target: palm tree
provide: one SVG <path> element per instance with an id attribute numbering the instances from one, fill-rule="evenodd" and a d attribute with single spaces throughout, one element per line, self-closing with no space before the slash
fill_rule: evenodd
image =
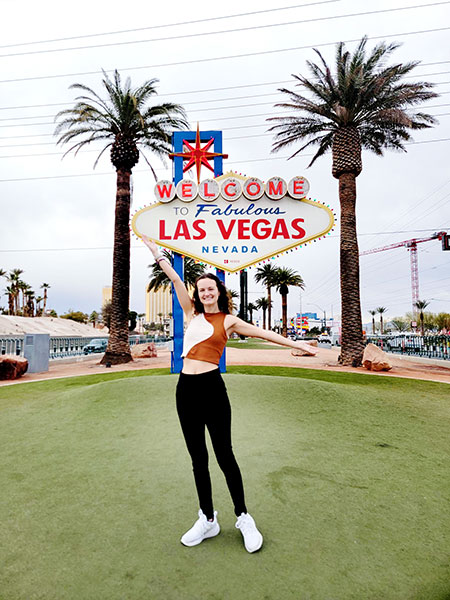
<path id="1" fill-rule="evenodd" d="M 377 312 L 376 310 L 370 310 L 368 311 L 372 316 L 372 334 L 375 335 L 375 316 Z"/>
<path id="2" fill-rule="evenodd" d="M 12 285 L 6 287 L 6 291 L 8 298 L 8 315 L 12 316 L 13 315 L 15 314 L 15 310 L 14 312 L 15 307 L 14 305 L 15 291 Z"/>
<path id="3" fill-rule="evenodd" d="M 25 316 L 32 317 L 36 316 L 35 315 L 35 305 L 34 307 L 35 294 L 33 290 L 28 286 L 29 290 L 28 288 L 25 293 L 26 303 L 23 310 Z"/>
<path id="4" fill-rule="evenodd" d="M 28 316 L 28 311 L 27 300 L 28 294 L 31 290 L 31 286 L 22 280 L 17 283 L 17 285 L 19 289 L 22 293 L 22 298 L 21 311 L 23 316 Z"/>
<path id="5" fill-rule="evenodd" d="M 93 328 L 95 328 L 97 321 L 98 323 L 99 316 L 98 312 L 94 310 L 91 313 L 89 316 L 88 321 L 93 324 Z"/>
<path id="6" fill-rule="evenodd" d="M 47 290 L 51 287 L 48 283 L 44 283 L 40 286 L 44 291 L 43 304 L 43 308 L 42 310 L 44 315 L 45 315 L 47 300 Z"/>
<path id="7" fill-rule="evenodd" d="M 436 315 L 435 320 L 438 331 L 442 333 L 448 333 L 450 330 L 450 314 L 448 313 L 441 312 Z"/>
<path id="8" fill-rule="evenodd" d="M 385 313 L 388 309 L 385 307 L 378 307 L 377 309 L 376 307 L 376 312 L 380 314 L 380 332 L 382 336 L 383 334 L 383 313 Z"/>
<path id="9" fill-rule="evenodd" d="M 7 271 L 4 271 L 6 270 L 0 268 L 0 277 L 5 277 L 5 279 L 7 275 Z M 8 302 L 9 300 L 9 294 L 7 289 L 6 292 L 8 296 Z"/>
<path id="10" fill-rule="evenodd" d="M 40 306 L 40 304 L 43 300 L 43 298 L 42 296 L 38 296 L 35 298 L 36 304 L 36 316 L 41 316 L 42 314 L 42 310 Z"/>
<path id="11" fill-rule="evenodd" d="M 264 297 L 260 297 L 262 298 L 257 299 L 255 303 L 257 309 L 261 309 L 263 312 L 263 329 L 266 329 L 266 312 L 269 308 L 270 304 L 268 298 Z"/>
<path id="12" fill-rule="evenodd" d="M 255 280 L 257 283 L 262 282 L 266 287 L 267 292 L 268 308 L 268 329 L 271 330 L 271 310 L 272 306 L 271 295 L 271 288 L 275 285 L 274 280 L 275 275 L 277 268 L 270 262 L 269 262 L 258 268 L 255 275 Z"/>
<path id="13" fill-rule="evenodd" d="M 171 130 L 188 127 L 184 109 L 177 104 L 167 103 L 151 106 L 145 106 L 150 98 L 156 94 L 156 78 L 132 90 L 130 78 L 126 80 L 123 86 L 117 69 L 112 80 L 104 73 L 103 84 L 107 94 L 107 100 L 102 99 L 92 88 L 76 83 L 70 87 L 80 90 L 84 95 L 78 96 L 73 108 L 61 111 L 56 118 L 61 119 L 54 134 L 62 134 L 57 141 L 62 144 L 75 142 L 65 154 L 71 151 L 77 152 L 85 146 L 98 141 L 107 142 L 94 163 L 94 168 L 105 150 L 110 147 L 110 159 L 117 172 L 113 265 L 111 324 L 108 347 L 100 363 L 117 364 L 132 361 L 128 332 L 130 258 L 130 234 L 129 227 L 130 205 L 130 181 L 133 167 L 137 164 L 143 146 L 162 159 L 171 151 Z M 143 153 L 145 159 L 156 178 L 155 171 Z"/>
<path id="14" fill-rule="evenodd" d="M 398 332 L 403 332 L 407 330 L 408 328 L 408 323 L 401 317 L 398 317 L 391 319 L 391 322 L 394 326 Z"/>
<path id="15" fill-rule="evenodd" d="M 256 304 L 250 303 L 248 303 L 247 308 L 249 312 L 249 319 L 251 323 L 253 320 L 253 311 L 257 310 L 258 306 L 257 308 Z"/>
<path id="16" fill-rule="evenodd" d="M 294 76 L 298 86 L 310 94 L 312 99 L 284 88 L 279 91 L 289 96 L 289 101 L 275 106 L 302 112 L 301 116 L 274 117 L 270 120 L 279 122 L 269 130 L 276 132 L 273 152 L 294 144 L 301 144 L 291 157 L 296 156 L 309 146 L 318 146 L 310 165 L 327 152 L 332 151 L 332 174 L 339 182 L 339 196 L 341 209 L 340 266 L 342 327 L 341 362 L 346 365 L 360 366 L 364 347 L 361 316 L 359 273 L 359 255 L 356 231 L 355 205 L 356 201 L 356 178 L 362 170 L 362 147 L 382 156 L 384 149 L 405 150 L 404 143 L 411 139 L 409 130 L 417 130 L 429 127 L 436 122 L 432 116 L 410 110 L 422 102 L 438 96 L 429 89 L 433 84 L 401 80 L 418 65 L 418 61 L 386 66 L 386 61 L 399 44 L 381 42 L 366 54 L 367 37 L 363 37 L 352 55 L 341 41 L 337 46 L 334 76 L 319 51 L 315 50 L 320 60 L 319 64 L 307 61 L 312 77 Z"/>
<path id="17" fill-rule="evenodd" d="M 19 311 L 19 305 L 20 297 L 19 299 L 20 289 L 20 285 L 21 283 L 20 276 L 23 272 L 23 270 L 17 268 L 14 269 L 8 274 L 7 279 L 9 281 L 12 295 L 13 299 L 13 315 L 17 315 Z"/>
<path id="18" fill-rule="evenodd" d="M 424 336 L 424 315 L 423 310 L 428 306 L 430 302 L 425 300 L 421 301 L 417 301 L 414 306 L 420 311 L 419 316 L 421 327 L 421 335 Z"/>
<path id="19" fill-rule="evenodd" d="M 200 276 L 205 273 L 205 266 L 197 262 L 193 259 L 189 257 L 184 257 L 184 279 L 185 285 L 189 288 L 194 286 L 197 279 Z M 152 277 L 148 285 L 147 290 L 157 292 L 160 288 L 167 289 L 171 283 L 168 277 L 162 270 L 159 264 L 155 262 L 148 267 L 152 269 Z M 162 254 L 166 257 L 171 265 L 172 257 L 171 252 L 167 250 L 163 250 Z"/>
<path id="20" fill-rule="evenodd" d="M 281 295 L 282 299 L 282 335 L 287 338 L 287 296 L 289 292 L 289 286 L 299 287 L 304 290 L 304 282 L 301 276 L 292 269 L 288 268 L 278 268 L 274 276 L 274 286 Z"/>
<path id="21" fill-rule="evenodd" d="M 232 300 L 239 298 L 239 294 L 237 291 L 230 289 L 228 289 L 227 292 L 232 302 L 232 307 L 234 312 L 235 311 L 236 312 L 238 308 L 236 303 Z"/>

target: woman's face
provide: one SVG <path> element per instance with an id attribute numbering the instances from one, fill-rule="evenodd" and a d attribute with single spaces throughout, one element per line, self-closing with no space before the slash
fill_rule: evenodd
<path id="1" fill-rule="evenodd" d="M 219 297 L 219 293 L 216 282 L 213 279 L 205 278 L 198 281 L 197 284 L 198 295 L 201 302 L 205 307 L 211 307 L 215 306 L 218 302 Z"/>

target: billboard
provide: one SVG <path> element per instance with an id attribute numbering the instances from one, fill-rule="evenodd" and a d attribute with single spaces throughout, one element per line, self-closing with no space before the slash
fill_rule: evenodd
<path id="1" fill-rule="evenodd" d="M 222 176 L 197 183 L 183 178 L 177 185 L 170 181 L 159 181 L 155 186 L 156 203 L 142 209 L 133 216 L 132 229 L 138 237 L 144 234 L 161 246 L 226 271 L 235 272 L 327 234 L 334 225 L 334 215 L 330 208 L 321 203 L 306 197 L 309 190 L 309 182 L 303 176 L 294 177 L 288 182 L 274 176 L 265 183 L 255 177 L 245 177 L 232 171 Z"/>

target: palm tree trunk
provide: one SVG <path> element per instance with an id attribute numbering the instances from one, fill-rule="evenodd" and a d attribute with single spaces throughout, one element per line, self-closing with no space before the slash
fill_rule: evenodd
<path id="1" fill-rule="evenodd" d="M 356 196 L 356 178 L 354 173 L 344 172 L 339 177 L 339 194 L 341 210 L 340 263 L 341 304 L 342 322 L 342 340 L 340 362 L 344 365 L 361 366 L 364 348 L 361 314 L 360 297 L 359 264 L 359 255 L 356 228 L 356 216 L 355 212 Z"/>
<path id="2" fill-rule="evenodd" d="M 263 309 L 263 329 L 266 329 L 266 309 Z"/>
<path id="3" fill-rule="evenodd" d="M 286 293 L 281 295 L 282 299 L 282 335 L 287 338 L 287 297 Z"/>
<path id="4" fill-rule="evenodd" d="M 268 308 L 268 330 L 271 330 L 271 287 L 269 286 L 267 286 L 267 290 Z M 264 324 L 264 329 L 266 328 Z"/>
<path id="5" fill-rule="evenodd" d="M 130 232 L 129 228 L 130 208 L 130 181 L 131 171 L 117 168 L 117 184 L 115 218 L 114 240 L 111 317 L 108 346 L 100 364 L 116 364 L 126 363 L 132 361 L 129 343 L 128 321 L 129 303 L 130 257 Z"/>

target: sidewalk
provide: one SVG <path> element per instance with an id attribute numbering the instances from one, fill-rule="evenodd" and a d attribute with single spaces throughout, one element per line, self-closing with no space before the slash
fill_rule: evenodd
<path id="1" fill-rule="evenodd" d="M 434 361 L 431 365 L 426 358 L 414 360 L 414 357 L 403 357 L 389 353 L 389 359 L 393 367 L 390 371 L 375 372 L 369 371 L 363 367 L 354 368 L 340 365 L 337 361 L 341 348 L 331 347 L 333 348 L 319 348 L 319 353 L 314 357 L 296 357 L 292 356 L 289 349 L 273 350 L 253 350 L 249 351 L 233 348 L 227 349 L 227 364 L 252 365 L 268 365 L 330 370 L 336 371 L 369 374 L 385 377 L 404 377 L 446 383 L 450 383 L 450 361 Z"/>
<path id="2" fill-rule="evenodd" d="M 440 366 L 444 368 L 450 368 L 450 360 L 424 357 L 398 353 L 388 352 L 387 355 L 392 358 L 398 358 L 403 360 L 403 361 L 426 365 L 433 365 Z"/>
<path id="3" fill-rule="evenodd" d="M 392 370 L 387 372 L 372 372 L 362 367 L 357 368 L 340 366 L 337 361 L 340 352 L 340 348 L 320 348 L 317 357 L 293 357 L 289 348 L 273 349 L 249 350 L 237 348 L 227 348 L 227 365 L 247 365 L 280 366 L 330 370 L 342 372 L 362 373 L 385 377 L 402 377 L 441 382 L 450 384 L 450 361 L 441 361 L 424 358 L 389 354 L 389 358 L 393 366 Z M 132 362 L 107 368 L 99 363 L 102 355 L 83 357 L 68 361 L 61 360 L 50 363 L 49 371 L 42 373 L 26 374 L 18 380 L 12 381 L 0 381 L 0 386 L 29 382 L 93 374 L 170 367 L 170 351 L 166 349 L 158 349 L 158 358 L 136 359 Z"/>

